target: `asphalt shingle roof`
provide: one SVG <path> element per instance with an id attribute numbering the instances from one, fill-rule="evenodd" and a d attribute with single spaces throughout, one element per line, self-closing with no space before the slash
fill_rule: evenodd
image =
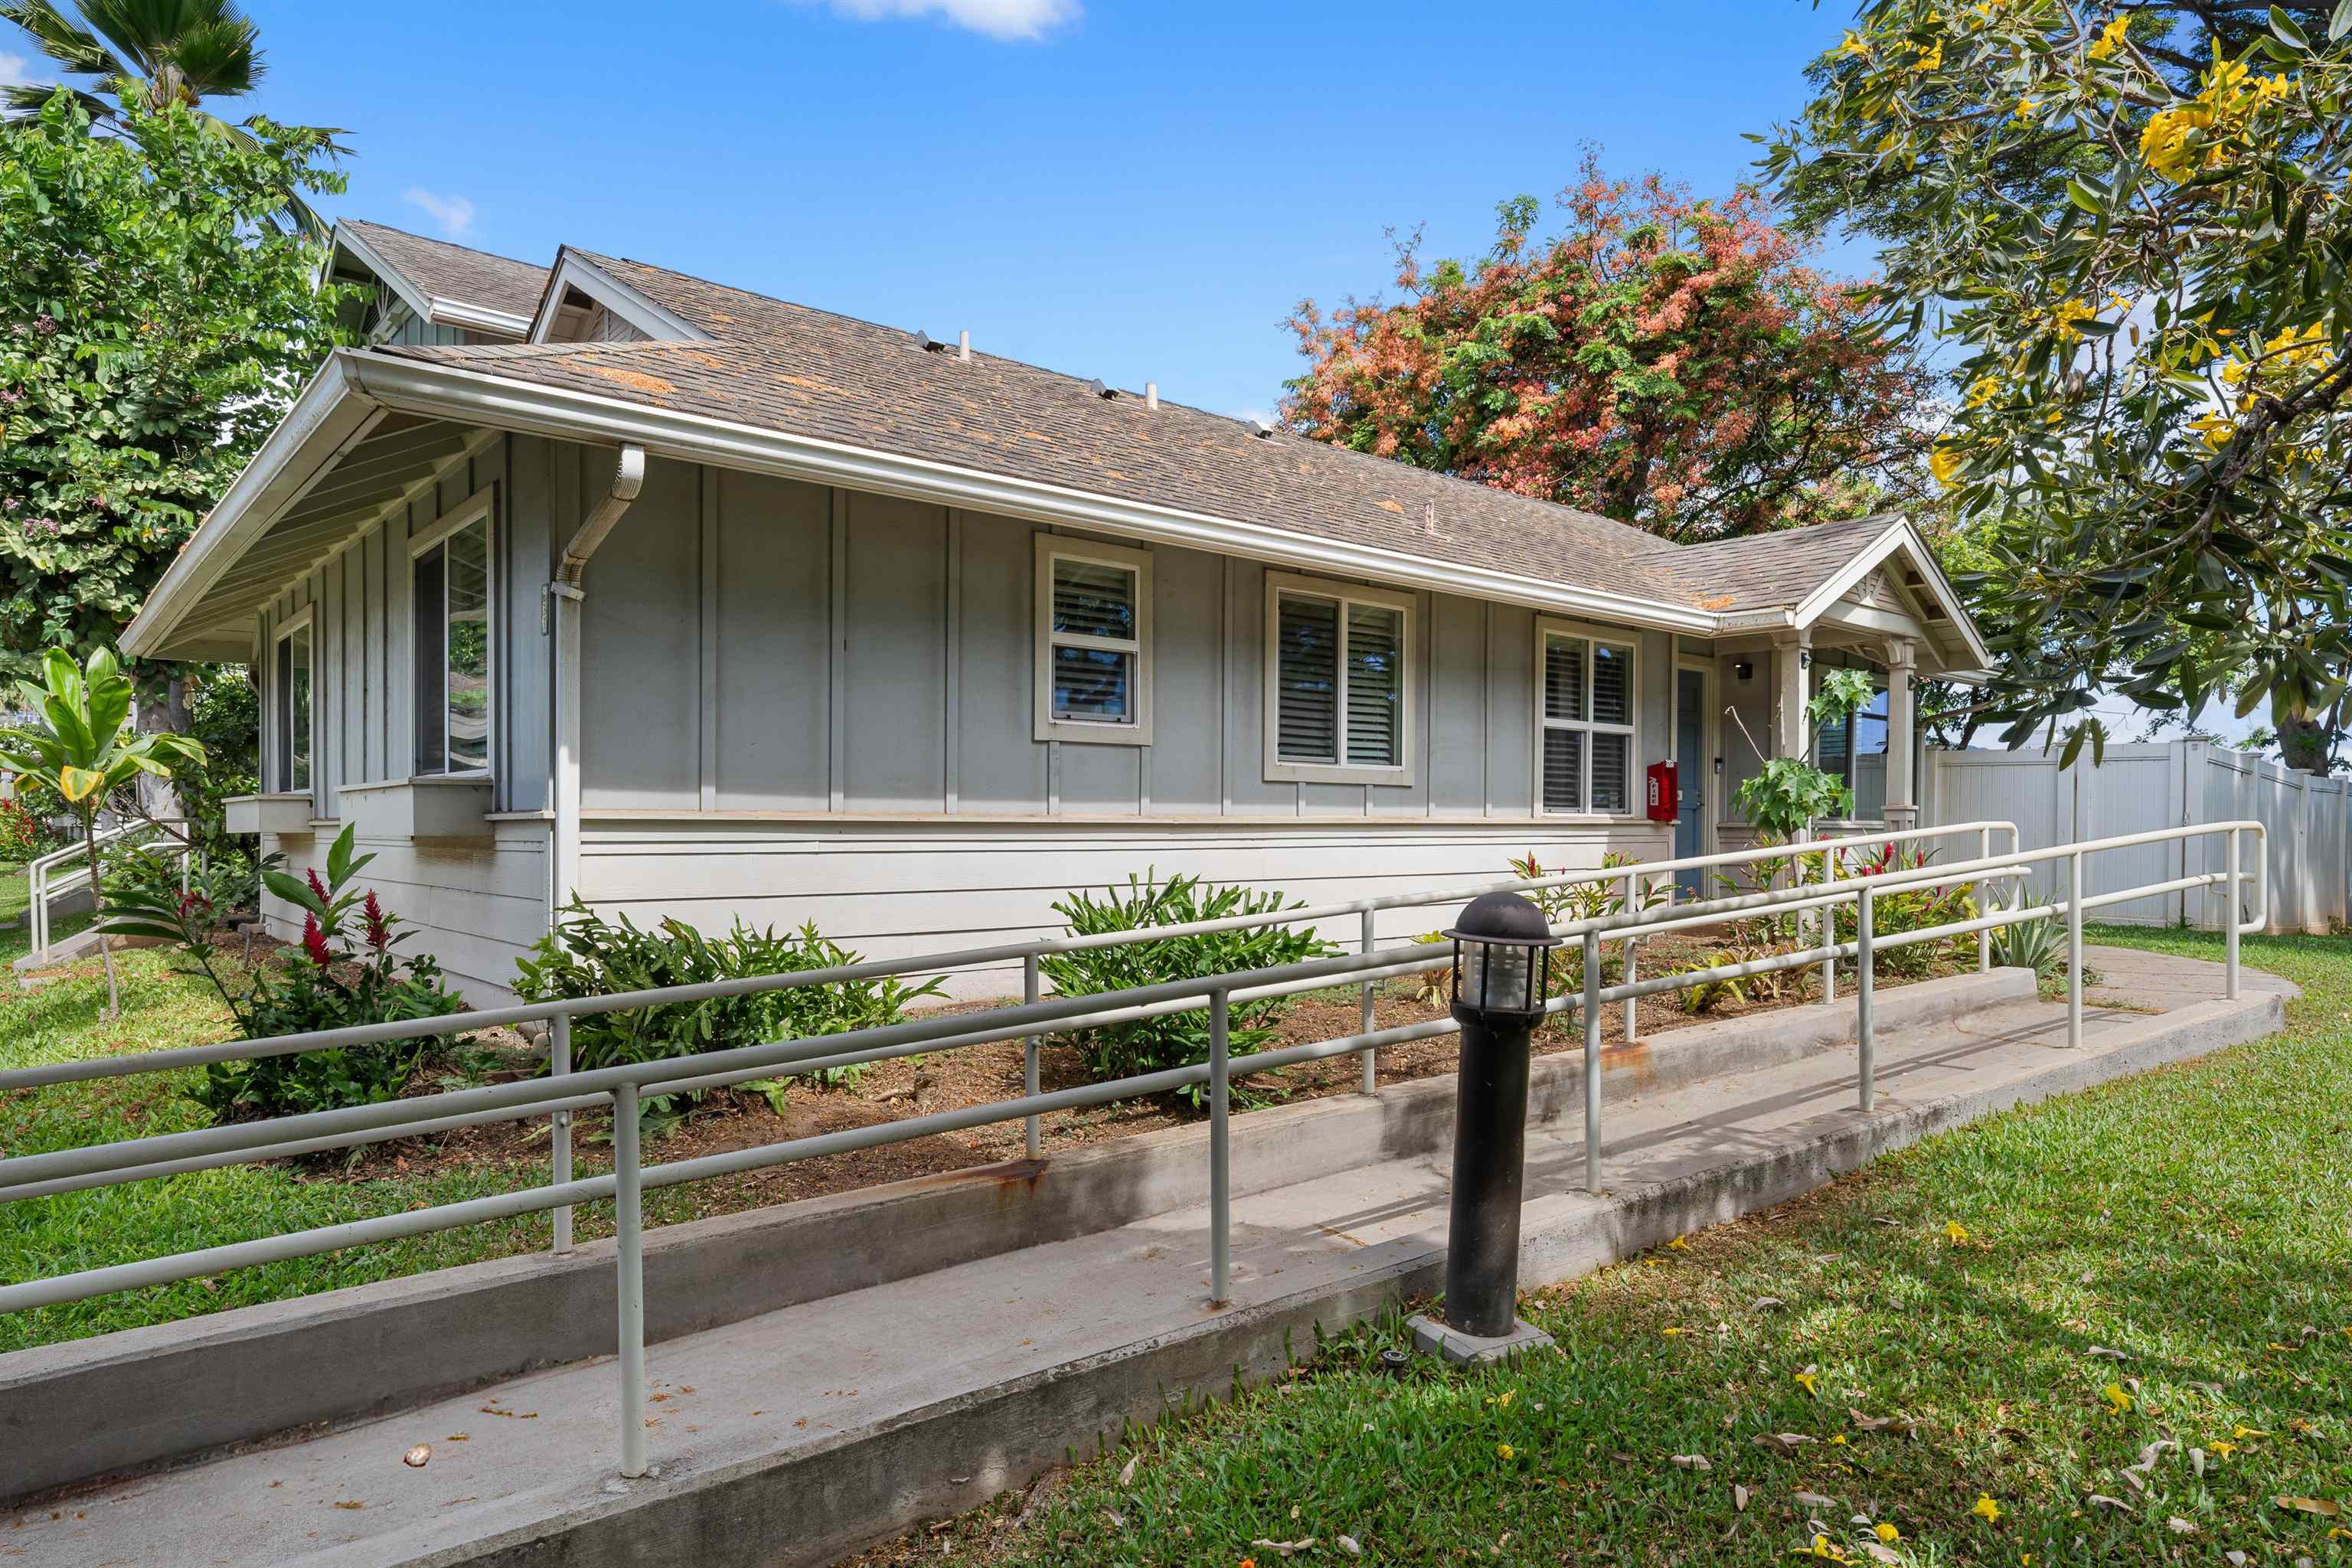
<path id="1" fill-rule="evenodd" d="M 467 367 L 482 373 L 1225 518 L 1299 534 L 1525 575 L 1575 587 L 1714 611 L 1794 605 L 1887 524 L 1882 517 L 1707 546 L 1682 547 L 1612 520 L 1285 433 L 1263 439 L 1252 424 L 1162 400 L 1155 411 L 1131 393 L 1105 400 L 1081 379 L 988 354 L 924 352 L 912 333 L 705 281 L 648 264 L 572 250 L 715 340 L 450 347 L 389 345 L 373 352 Z"/>
<path id="2" fill-rule="evenodd" d="M 343 219 L 337 226 L 356 234 L 377 255 L 425 295 L 529 318 L 535 314 L 548 279 L 549 268 L 364 221 Z"/>

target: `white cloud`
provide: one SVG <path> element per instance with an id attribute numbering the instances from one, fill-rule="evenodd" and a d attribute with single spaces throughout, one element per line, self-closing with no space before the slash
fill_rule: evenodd
<path id="1" fill-rule="evenodd" d="M 472 201 L 462 196 L 443 196 L 420 187 L 412 186 L 404 192 L 404 200 L 425 212 L 440 226 L 445 235 L 452 239 L 462 238 L 470 231 L 477 210 Z"/>
<path id="2" fill-rule="evenodd" d="M 803 4 L 823 4 L 837 14 L 860 21 L 895 20 L 936 16 L 950 23 L 1002 41 L 1038 40 L 1054 28 L 1075 20 L 1082 11 L 1079 0 L 800 0 Z"/>
<path id="3" fill-rule="evenodd" d="M 22 54 L 0 51 L 0 87 L 30 84 L 39 79 L 31 70 L 29 58 Z"/>

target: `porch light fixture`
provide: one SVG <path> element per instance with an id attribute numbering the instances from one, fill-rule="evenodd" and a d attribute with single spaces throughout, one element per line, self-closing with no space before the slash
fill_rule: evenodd
<path id="1" fill-rule="evenodd" d="M 1453 1016 L 1464 1025 L 1496 1027 L 1525 1026 L 1542 1015 L 1549 986 L 1549 950 L 1561 944 L 1535 904 L 1517 894 L 1498 891 L 1482 895 L 1465 906 L 1458 925 L 1442 933 L 1454 942 L 1452 1000 Z"/>

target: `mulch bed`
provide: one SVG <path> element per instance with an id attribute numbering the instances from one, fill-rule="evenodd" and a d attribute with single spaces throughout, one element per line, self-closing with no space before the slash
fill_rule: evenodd
<path id="1" fill-rule="evenodd" d="M 1023 1089 L 1024 1047 L 1016 1039 L 872 1064 L 849 1083 L 829 1088 L 795 1079 L 784 1089 L 781 1111 L 760 1093 L 741 1089 L 709 1096 L 668 1132 L 646 1143 L 648 1160 L 663 1163 L 1017 1098 Z M 1017 1159 L 1024 1154 L 1023 1123 L 1013 1121 L 693 1184 L 681 1196 L 698 1217 Z M 422 1140 L 403 1140 L 302 1162 L 304 1174 L 319 1180 L 356 1181 L 427 1173 L 450 1168 L 543 1170 L 550 1156 L 546 1123 L 537 1121 L 494 1123 Z M 1202 1113 L 1173 1096 L 1104 1105 L 1045 1117 L 1043 1140 L 1048 1153 L 1200 1120 Z M 446 1055 L 421 1074 L 413 1095 L 531 1075 L 543 1057 L 509 1030 L 476 1035 L 471 1063 Z M 1343 1037 L 1360 1029 L 1358 992 L 1351 987 L 1295 997 L 1279 1018 L 1271 1048 Z M 1359 1090 L 1361 1058 L 1353 1055 L 1294 1066 L 1249 1079 L 1247 1092 L 1261 1102 L 1308 1100 Z M 1377 1082 L 1394 1085 L 1454 1070 L 1457 1039 L 1448 1034 L 1380 1051 Z M 1376 1029 L 1442 1017 L 1443 1004 L 1417 999 L 1412 979 L 1384 982 L 1375 1005 Z M 1721 938 L 1700 932 L 1648 940 L 1641 947 L 1641 973 L 1688 965 L 1718 947 Z M 1089 1082 L 1078 1049 L 1049 1040 L 1041 1053 L 1041 1084 L 1049 1090 Z M 583 1111 L 575 1121 L 574 1148 L 583 1172 L 609 1165 L 609 1118 Z M 1697 1022 L 1670 995 L 1640 1001 L 1640 1029 L 1645 1039 Z M 1807 971 L 1807 991 L 1778 1001 L 1726 1001 L 1706 1016 L 1738 1016 L 1805 1004 L 1815 994 L 1815 972 Z M 1570 1021 L 1538 1031 L 1537 1055 L 1582 1049 L 1581 1030 Z M 1603 1049 L 1622 1044 L 1622 1005 L 1603 1008 Z M 935 1009 L 933 1015 L 977 1013 L 1003 1004 L 979 1001 Z M 1881 975 L 1882 987 L 1906 984 L 1899 976 Z"/>

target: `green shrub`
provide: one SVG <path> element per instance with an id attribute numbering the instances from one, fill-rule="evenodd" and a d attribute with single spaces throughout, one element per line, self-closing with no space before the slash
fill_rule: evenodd
<path id="1" fill-rule="evenodd" d="M 1335 954 L 1339 950 L 1308 930 L 1264 926 L 1045 955 L 1039 968 L 1057 994 L 1067 996 L 1106 993 L 1221 973 L 1273 967 Z M 1305 907 L 1277 891 L 1256 893 L 1240 886 L 1203 884 L 1197 877 L 1174 876 L 1163 882 L 1150 873 L 1108 888 L 1102 900 L 1080 889 L 1053 906 L 1074 936 L 1129 931 Z M 1077 1031 L 1059 1037 L 1080 1051 L 1090 1077 L 1107 1080 L 1206 1062 L 1210 1054 L 1210 1016 L 1204 1008 Z M 1286 998 L 1268 998 L 1231 1006 L 1228 1047 L 1234 1056 L 1261 1048 L 1275 1037 L 1274 1023 L 1286 1007 Z M 1205 1101 L 1205 1086 L 1194 1086 L 1184 1094 L 1196 1107 Z"/>
<path id="2" fill-rule="evenodd" d="M 713 938 L 672 917 L 648 931 L 625 915 L 609 921 L 576 899 L 563 911 L 555 933 L 542 939 L 520 963 L 516 994 L 527 1001 L 549 1001 L 850 965 L 860 962 L 859 955 L 823 938 L 813 922 L 792 933 L 752 930 L 739 919 L 726 934 Z M 892 976 L 577 1016 L 572 1026 L 572 1064 L 581 1070 L 664 1059 L 757 1044 L 826 1035 L 902 1022 L 908 1004 L 942 989 L 937 976 L 916 986 Z M 676 1115 L 677 1096 L 658 1096 L 645 1102 L 648 1122 Z M 857 1068 L 811 1075 L 828 1084 L 849 1080 Z"/>
<path id="3" fill-rule="evenodd" d="M 1873 937 L 1881 939 L 1976 918 L 1978 910 L 1969 884 L 1963 882 L 1948 886 L 1919 885 L 1873 898 Z M 1874 952 L 1874 972 L 1904 978 L 1922 978 L 1932 973 L 1937 960 L 1973 956 L 1974 936 L 1970 935 Z M 1841 868 L 1840 881 L 1924 869 L 1930 858 L 1928 850 L 1886 844 L 1873 856 Z M 1835 912 L 1839 941 L 1855 941 L 1857 912 L 1853 905 L 1840 905 Z M 1819 878 L 1818 867 L 1808 870 L 1809 880 Z"/>
<path id="4" fill-rule="evenodd" d="M 136 870 L 108 889 L 108 932 L 158 937 L 176 942 L 219 993 L 245 1037 L 257 1039 L 365 1024 L 447 1016 L 461 1011 L 464 1003 L 446 989 L 436 960 L 424 954 L 404 960 L 394 951 L 409 935 L 373 892 L 352 885 L 373 857 L 352 855 L 353 830 L 347 826 L 330 848 L 325 879 L 313 868 L 300 880 L 271 868 L 258 873 L 272 893 L 304 911 L 301 944 L 278 969 L 263 963 L 239 989 L 227 977 L 226 962 L 211 945 L 216 904 L 196 879 L 182 893 L 174 867 L 154 856 L 163 870 Z M 209 1065 L 191 1096 L 219 1122 L 303 1113 L 388 1100 L 404 1093 L 436 1041 L 422 1038 Z M 241 889 L 242 876 L 225 868 L 218 885 Z"/>
<path id="5" fill-rule="evenodd" d="M 2053 914 L 2048 913 L 1993 929 L 1991 935 L 1992 962 L 1998 966 L 2031 969 L 2043 986 L 2063 981 L 2067 962 L 2067 932 Z M 2036 897 L 2022 907 L 2048 909 L 2047 900 Z"/>

